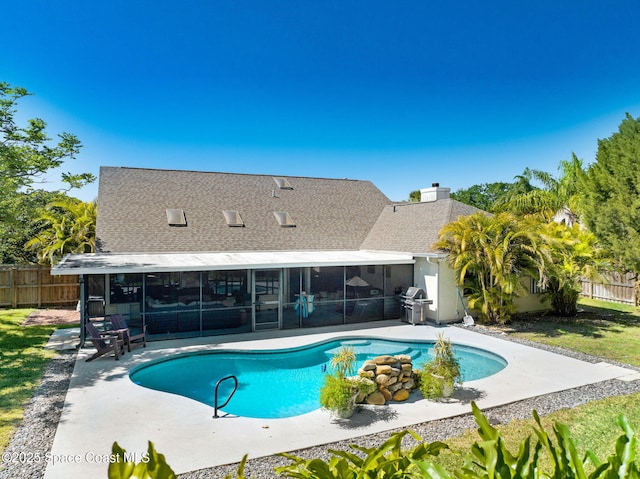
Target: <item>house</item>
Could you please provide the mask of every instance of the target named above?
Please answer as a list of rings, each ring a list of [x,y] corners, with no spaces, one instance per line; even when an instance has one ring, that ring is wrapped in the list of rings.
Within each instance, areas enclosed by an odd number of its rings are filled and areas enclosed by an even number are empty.
[[[436,185],[422,190],[422,202],[394,204],[369,181],[318,178],[108,167],[100,169],[95,254],[66,256],[53,270],[52,274],[80,274],[82,318],[105,314],[124,314],[132,326],[146,324],[150,339],[322,326],[402,318],[401,293],[412,285],[423,289],[429,304],[422,311],[423,317],[440,323],[460,320],[462,309],[452,272],[445,264],[446,255],[431,248],[441,227],[459,216],[471,214],[478,210],[449,198],[449,189]]]

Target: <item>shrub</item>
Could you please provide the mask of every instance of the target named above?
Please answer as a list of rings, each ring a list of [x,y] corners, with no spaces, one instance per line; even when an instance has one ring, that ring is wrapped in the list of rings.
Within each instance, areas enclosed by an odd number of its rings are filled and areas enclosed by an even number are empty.
[[[294,455],[286,454],[280,454],[291,460],[292,464],[276,468],[275,471],[285,477],[315,479],[360,478],[402,478],[414,477],[411,472],[416,470],[415,463],[431,456],[437,456],[441,450],[447,449],[447,445],[441,442],[425,443],[421,442],[416,446],[408,450],[402,450],[402,441],[405,436],[409,435],[417,441],[421,441],[420,437],[412,431],[403,431],[392,435],[387,441],[377,448],[369,448],[353,445],[352,449],[361,453],[357,454],[348,451],[330,450],[332,456],[328,462],[317,459],[308,460]]]

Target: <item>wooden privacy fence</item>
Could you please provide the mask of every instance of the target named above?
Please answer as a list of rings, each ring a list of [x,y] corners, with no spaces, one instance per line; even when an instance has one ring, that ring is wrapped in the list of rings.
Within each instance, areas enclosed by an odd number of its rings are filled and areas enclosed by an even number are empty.
[[[50,266],[38,265],[0,265],[0,307],[9,307],[14,308],[32,306],[38,307],[49,306],[75,306],[79,300],[80,292],[79,278],[75,275],[67,276],[51,276],[50,271]]]
[[[640,300],[636,284],[636,275],[633,273],[619,274],[621,273],[610,273],[607,282],[602,283],[598,282],[593,282],[586,280],[582,280],[582,296],[594,299],[635,305],[639,305]]]

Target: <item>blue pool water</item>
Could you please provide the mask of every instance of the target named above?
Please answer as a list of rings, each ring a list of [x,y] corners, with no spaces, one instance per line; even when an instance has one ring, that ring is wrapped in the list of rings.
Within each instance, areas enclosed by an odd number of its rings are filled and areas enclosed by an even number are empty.
[[[421,367],[431,356],[434,343],[421,341],[400,341],[369,338],[344,338],[293,349],[261,351],[222,350],[183,354],[144,364],[131,371],[130,377],[133,382],[144,387],[176,394],[213,406],[215,385],[219,379],[234,374],[238,380],[238,390],[224,409],[225,413],[246,417],[263,418],[280,418],[300,415],[320,408],[319,391],[323,382],[324,370],[328,370],[331,356],[343,346],[351,346],[356,354],[359,368],[365,360],[381,355],[407,354],[413,358],[414,368]],[[508,363],[498,355],[476,348],[454,345],[454,351],[461,364],[463,382],[487,377],[503,369]],[[219,403],[223,403],[232,389],[234,381],[224,381],[219,388],[218,397]]]

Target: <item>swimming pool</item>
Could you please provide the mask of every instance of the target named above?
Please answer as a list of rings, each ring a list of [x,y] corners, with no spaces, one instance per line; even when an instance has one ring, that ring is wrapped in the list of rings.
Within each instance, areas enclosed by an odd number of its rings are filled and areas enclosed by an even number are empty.
[[[133,369],[130,373],[130,379],[138,385],[157,390],[184,396],[213,407],[215,385],[219,379],[231,375],[237,376],[239,388],[229,403],[224,409],[225,413],[246,417],[263,418],[282,418],[304,414],[320,408],[319,393],[323,380],[324,371],[329,368],[329,361],[334,353],[344,346],[353,347],[359,368],[365,360],[381,355],[407,354],[412,357],[414,367],[419,367],[431,358],[434,341],[402,341],[360,337],[335,339],[292,349],[255,351],[235,350],[220,350],[181,354],[146,363]],[[454,344],[454,350],[461,364],[463,382],[491,376],[506,367],[507,363],[502,357],[488,351]],[[224,381],[218,391],[219,402],[223,403],[233,387],[233,381]]]

